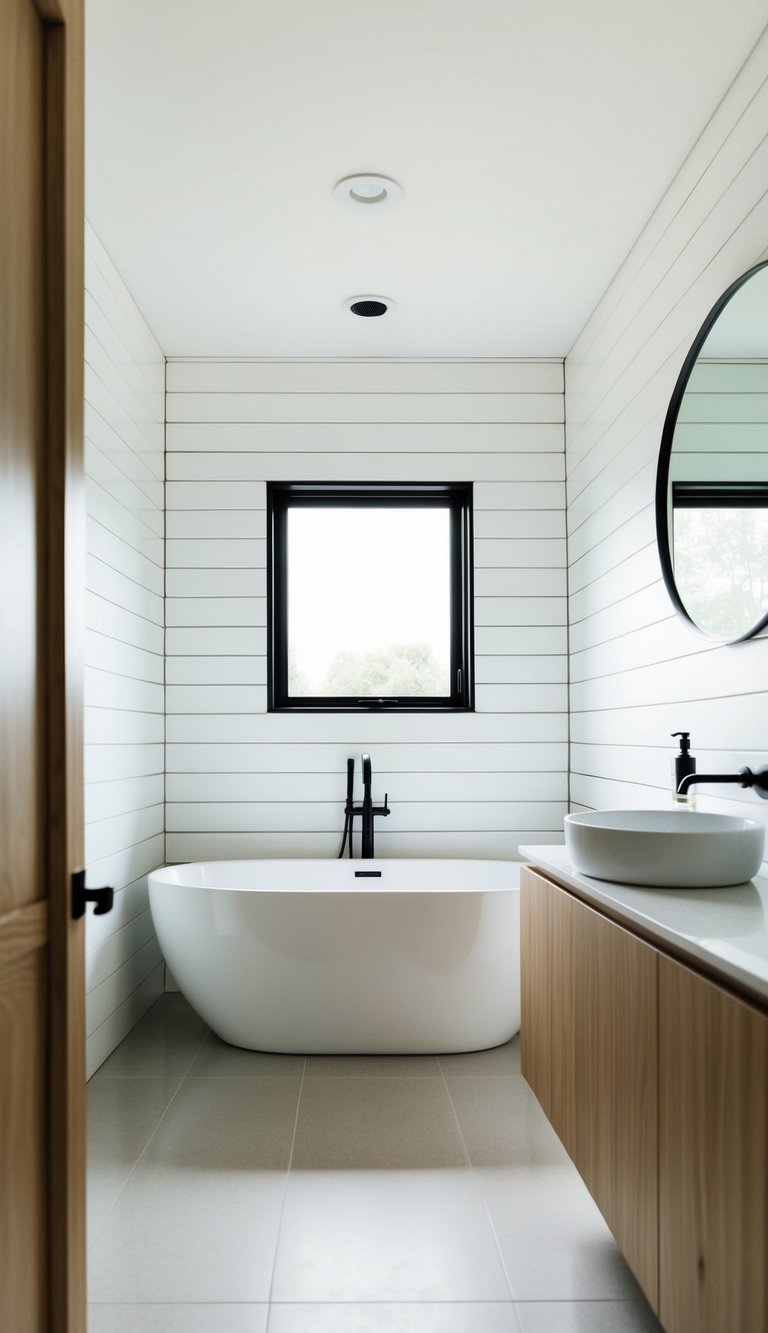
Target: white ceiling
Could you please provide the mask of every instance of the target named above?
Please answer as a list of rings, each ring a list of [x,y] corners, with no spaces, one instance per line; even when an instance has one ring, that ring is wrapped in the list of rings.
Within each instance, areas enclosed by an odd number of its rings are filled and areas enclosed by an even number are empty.
[[[766,23],[763,0],[421,0],[91,0],[87,7],[87,213],[166,353],[173,356],[564,356]],[[405,199],[397,211],[343,210],[331,196],[339,177],[366,171],[391,175],[404,187]],[[368,293],[392,297],[397,306],[383,319],[358,319],[343,309],[345,298]]]

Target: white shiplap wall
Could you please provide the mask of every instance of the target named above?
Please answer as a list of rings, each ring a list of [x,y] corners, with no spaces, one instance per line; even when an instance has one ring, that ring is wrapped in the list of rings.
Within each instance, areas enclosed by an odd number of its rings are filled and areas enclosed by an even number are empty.
[[[714,647],[691,633],[675,616],[660,577],[653,509],[656,462],[666,407],[688,347],[715,299],[737,276],[765,256],[768,239],[768,42],[764,37],[716,111],[566,360],[566,387],[571,675],[571,796],[573,808],[655,806],[669,799],[670,731],[689,729],[700,772],[728,770],[768,760],[768,640],[764,637],[731,647]],[[768,816],[768,806],[750,793],[726,786],[700,790],[698,808]]]
[[[334,855],[341,837],[346,757],[371,750],[376,800],[388,791],[393,815],[376,829],[377,852],[383,855],[515,856],[519,842],[558,840],[565,808],[567,755],[566,603],[562,362],[309,361],[170,361],[167,368],[167,854],[169,862],[220,856]],[[469,480],[475,482],[477,710],[474,715],[279,715],[266,713],[265,484],[268,480]]]
[[[85,692],[86,855],[89,885],[112,883],[117,890],[113,912],[102,918],[87,914],[87,1063],[90,1076],[163,989],[162,964],[148,909],[146,873],[164,862],[164,357],[94,232],[86,232],[86,362],[87,610]]]

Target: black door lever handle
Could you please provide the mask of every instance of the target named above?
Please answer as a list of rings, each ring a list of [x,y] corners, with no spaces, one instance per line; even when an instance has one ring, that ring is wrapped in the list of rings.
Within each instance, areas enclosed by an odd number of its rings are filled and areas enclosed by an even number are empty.
[[[109,913],[112,909],[114,901],[114,886],[106,886],[98,888],[86,888],[85,883],[86,873],[84,869],[78,869],[72,873],[72,914],[74,919],[79,919],[84,915],[87,902],[95,903],[94,915],[103,915]]]

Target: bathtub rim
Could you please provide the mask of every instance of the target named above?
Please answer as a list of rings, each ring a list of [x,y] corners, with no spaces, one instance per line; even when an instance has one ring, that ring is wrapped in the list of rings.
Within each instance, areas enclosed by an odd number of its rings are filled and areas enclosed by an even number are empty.
[[[164,885],[215,892],[244,893],[335,893],[440,894],[519,892],[521,861],[498,858],[396,858],[350,859],[272,857],[268,858],[237,858],[175,863],[154,869],[147,876],[149,886],[159,888]],[[220,882],[227,868],[237,870],[262,868],[267,875],[270,869],[278,869],[278,882],[242,883]],[[319,867],[324,875],[333,876],[332,882],[319,885],[311,883],[311,868]],[[473,874],[474,882],[451,884],[440,878],[441,869],[447,877]],[[421,872],[423,878],[407,883],[395,882],[408,873],[405,867]],[[200,873],[183,876],[183,872],[206,872],[216,874],[216,880],[204,878]],[[279,880],[292,874],[298,877],[286,883]]]

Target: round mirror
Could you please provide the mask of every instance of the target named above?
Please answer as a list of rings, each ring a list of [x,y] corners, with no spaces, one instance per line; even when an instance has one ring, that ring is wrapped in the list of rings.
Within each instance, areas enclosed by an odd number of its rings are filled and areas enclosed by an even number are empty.
[[[656,485],[657,537],[664,581],[677,611],[690,626],[709,639],[730,644],[751,637],[768,625],[768,260],[741,276],[719,299],[702,326],[684,364],[669,405],[663,431]]]

